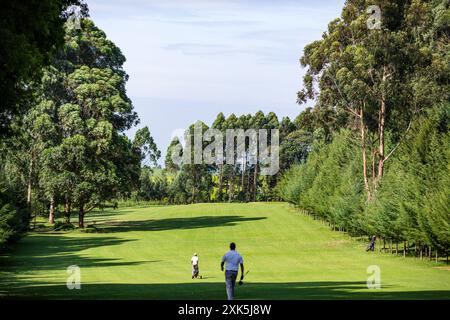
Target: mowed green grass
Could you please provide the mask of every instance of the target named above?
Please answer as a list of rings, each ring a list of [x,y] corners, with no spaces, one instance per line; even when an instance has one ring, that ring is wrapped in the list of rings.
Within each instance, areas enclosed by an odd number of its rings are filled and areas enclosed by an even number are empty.
[[[125,208],[115,211],[95,212],[87,218],[88,225],[94,222],[103,232],[87,233],[77,231],[32,233],[25,237],[9,252],[0,256],[0,297],[5,298],[116,299],[225,299],[224,275],[220,270],[220,258],[227,251],[230,240],[236,242],[238,251],[243,255],[246,269],[250,271],[243,286],[236,288],[236,299],[450,299],[450,269],[443,264],[391,255],[365,252],[365,244],[351,239],[345,234],[331,231],[322,223],[300,213],[285,203],[250,203],[246,204],[201,204],[185,206],[159,206],[143,208]],[[67,266],[76,265],[81,268],[81,290],[70,290],[66,288]],[[375,264],[381,268],[381,289],[368,289],[366,282],[368,277],[367,268]],[[190,258],[195,251],[199,254],[202,280],[191,280]]]

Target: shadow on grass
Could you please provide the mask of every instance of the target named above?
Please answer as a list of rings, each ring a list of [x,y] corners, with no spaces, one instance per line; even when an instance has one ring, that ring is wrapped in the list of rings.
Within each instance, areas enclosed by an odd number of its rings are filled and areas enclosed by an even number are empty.
[[[64,282],[58,285],[41,283],[29,283],[29,285],[11,285],[8,291],[0,291],[4,298],[18,299],[23,298],[48,299],[68,298],[73,299],[157,299],[161,300],[179,299],[194,300],[198,299],[207,300],[225,300],[225,284],[218,282],[203,282],[195,280],[191,283],[171,284],[129,284],[121,283],[117,284],[93,283],[81,284],[81,290],[68,290]],[[327,282],[303,282],[281,283],[247,283],[236,288],[236,299],[262,300],[271,299],[281,299],[292,300],[303,299],[307,300],[314,299],[426,299],[450,299],[450,291],[400,291],[394,292],[381,289],[377,290],[368,290],[365,282],[339,282],[329,281]]]
[[[201,217],[181,218],[172,218],[152,220],[130,221],[107,221],[96,224],[96,226],[100,232],[115,232],[138,231],[163,231],[168,230],[191,229],[216,227],[229,226],[233,226],[239,223],[267,219],[264,217],[256,217],[250,218],[242,216],[199,216]]]
[[[82,251],[92,248],[118,245],[135,240],[128,240],[111,237],[70,237],[59,235],[43,235],[35,234],[25,243],[21,243],[11,250],[13,252],[6,252],[0,256],[0,271],[9,273],[12,278],[16,275],[34,270],[49,270],[60,269],[64,270],[71,265],[77,265],[81,267],[101,267],[124,266],[129,266],[158,261],[145,261],[123,262],[119,259],[105,258],[95,258],[84,255]]]
[[[86,214],[85,219],[92,218],[101,218],[105,217],[117,216],[128,212],[121,210],[114,210],[110,209],[102,211],[100,210],[95,210]],[[78,212],[73,211],[75,212],[71,212],[70,219],[72,223],[76,224],[78,220]],[[65,218],[65,217],[63,213],[60,213],[56,214],[55,218],[61,220],[62,222]]]

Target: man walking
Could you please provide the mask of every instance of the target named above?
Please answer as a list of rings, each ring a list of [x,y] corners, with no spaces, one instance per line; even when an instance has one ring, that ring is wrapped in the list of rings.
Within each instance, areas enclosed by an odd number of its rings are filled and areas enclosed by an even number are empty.
[[[193,257],[191,258],[192,270],[192,279],[197,278],[199,273],[199,269],[198,262],[199,259],[197,253],[194,253]]]
[[[233,300],[234,296],[234,290],[237,276],[240,264],[241,270],[241,282],[244,277],[244,268],[243,259],[241,255],[236,251],[236,245],[232,242],[230,245],[230,250],[222,257],[221,266],[221,270],[224,271],[224,264],[226,264],[225,273],[226,289],[228,300]]]

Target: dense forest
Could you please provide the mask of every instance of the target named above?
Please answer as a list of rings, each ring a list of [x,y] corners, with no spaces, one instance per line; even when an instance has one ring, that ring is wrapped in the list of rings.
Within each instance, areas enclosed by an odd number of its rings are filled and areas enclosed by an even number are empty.
[[[173,139],[168,148],[165,161],[165,169],[151,168],[144,168],[141,177],[141,186],[139,190],[132,194],[132,199],[139,201],[157,201],[173,204],[184,204],[200,202],[229,202],[268,201],[279,199],[275,191],[278,175],[261,175],[260,163],[251,163],[249,147],[249,139],[245,140],[245,152],[241,155],[235,150],[239,147],[234,144],[234,164],[198,164],[174,163],[172,156],[180,142],[178,137]],[[225,118],[224,113],[219,114],[213,123],[209,126],[202,122],[197,123],[204,133],[208,128],[214,128],[222,132],[224,141],[226,136],[225,132],[230,129],[248,130],[253,129],[279,129],[280,151],[280,172],[284,171],[295,163],[300,163],[306,159],[313,137],[312,126],[307,122],[314,123],[314,116],[311,109],[307,109],[293,122],[286,116],[280,121],[275,113],[271,112],[265,115],[261,110],[253,115],[243,115],[238,117],[234,113]],[[192,137],[195,123],[187,131]],[[223,145],[225,155],[226,140]],[[204,141],[205,147],[209,144]]]
[[[253,129],[279,130],[279,171],[274,175],[261,175],[260,163],[253,164],[250,158],[249,138],[245,140],[245,151],[242,155],[237,152],[237,144],[234,145],[234,164],[196,164],[174,163],[172,156],[181,140],[177,137],[172,140],[167,150],[164,169],[152,167],[144,167],[141,172],[140,188],[131,194],[130,200],[137,202],[158,202],[166,204],[184,204],[202,202],[224,202],[273,201],[282,199],[275,189],[280,178],[292,165],[303,163],[312,149],[314,141],[330,141],[333,132],[337,130],[339,126],[345,124],[347,120],[347,114],[336,115],[328,110],[323,111],[318,109],[307,108],[293,120],[288,117],[284,117],[280,120],[276,114],[272,112],[265,114],[260,110],[253,115],[249,114],[238,116],[231,113],[227,118],[223,113],[219,113],[213,123],[208,125],[200,121],[196,124],[202,127],[202,133],[211,128],[221,131],[223,138],[223,155],[226,151],[226,131],[230,129],[240,129],[245,131]],[[195,124],[192,124],[186,132],[192,137]],[[209,143],[204,141],[205,147]],[[337,121],[331,120],[336,117]]]
[[[0,119],[0,246],[7,244],[31,228],[37,216],[44,216],[59,228],[73,228],[72,215],[78,215],[78,227],[84,228],[84,216],[94,209],[115,206],[115,202],[174,204],[210,202],[289,201],[305,212],[328,222],[333,229],[345,231],[356,236],[378,236],[394,251],[400,243],[404,253],[448,255],[450,248],[450,43],[450,2],[446,0],[374,0],[384,14],[380,28],[368,28],[367,0],[347,0],[340,18],[330,22],[322,38],[306,46],[299,62],[306,71],[298,97],[298,104],[312,103],[294,119],[280,118],[273,112],[241,115],[219,113],[213,123],[196,122],[205,130],[212,128],[224,133],[229,129],[279,129],[279,172],[275,175],[262,175],[260,163],[251,163],[248,152],[237,155],[234,164],[201,164],[175,163],[172,156],[180,142],[176,137],[168,147],[163,169],[157,163],[161,155],[148,127],[143,127],[131,138],[124,134],[140,122],[125,88],[128,76],[123,67],[125,57],[117,46],[90,20],[86,4],[73,0],[45,0],[36,12],[33,2],[18,9],[11,2],[2,9],[0,54],[2,67],[0,71],[2,97]],[[68,21],[68,8],[73,5],[80,7],[80,24],[75,26]],[[18,13],[26,23],[7,20]],[[186,131],[192,135],[195,123]]]

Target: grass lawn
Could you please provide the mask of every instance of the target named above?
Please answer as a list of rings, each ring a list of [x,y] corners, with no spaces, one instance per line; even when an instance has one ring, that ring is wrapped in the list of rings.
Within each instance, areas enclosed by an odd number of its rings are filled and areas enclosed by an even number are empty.
[[[78,231],[29,233],[10,251],[0,255],[0,298],[35,298],[116,299],[226,299],[224,277],[220,269],[220,258],[227,251],[230,240],[236,242],[238,251],[243,255],[246,269],[250,270],[244,285],[236,289],[236,299],[450,299],[450,268],[444,264],[392,255],[365,252],[365,244],[351,239],[345,234],[330,231],[328,227],[296,211],[286,203],[251,203],[247,204],[203,204],[184,206],[159,206],[143,208],[123,208],[116,211],[94,212],[87,217],[87,225],[95,221],[101,232],[87,233]],[[66,286],[66,268],[72,264],[81,267],[81,290],[68,290]],[[368,289],[366,283],[368,276],[366,268],[374,264],[381,268],[381,289]],[[202,280],[191,280],[190,258],[195,251],[199,254]]]

